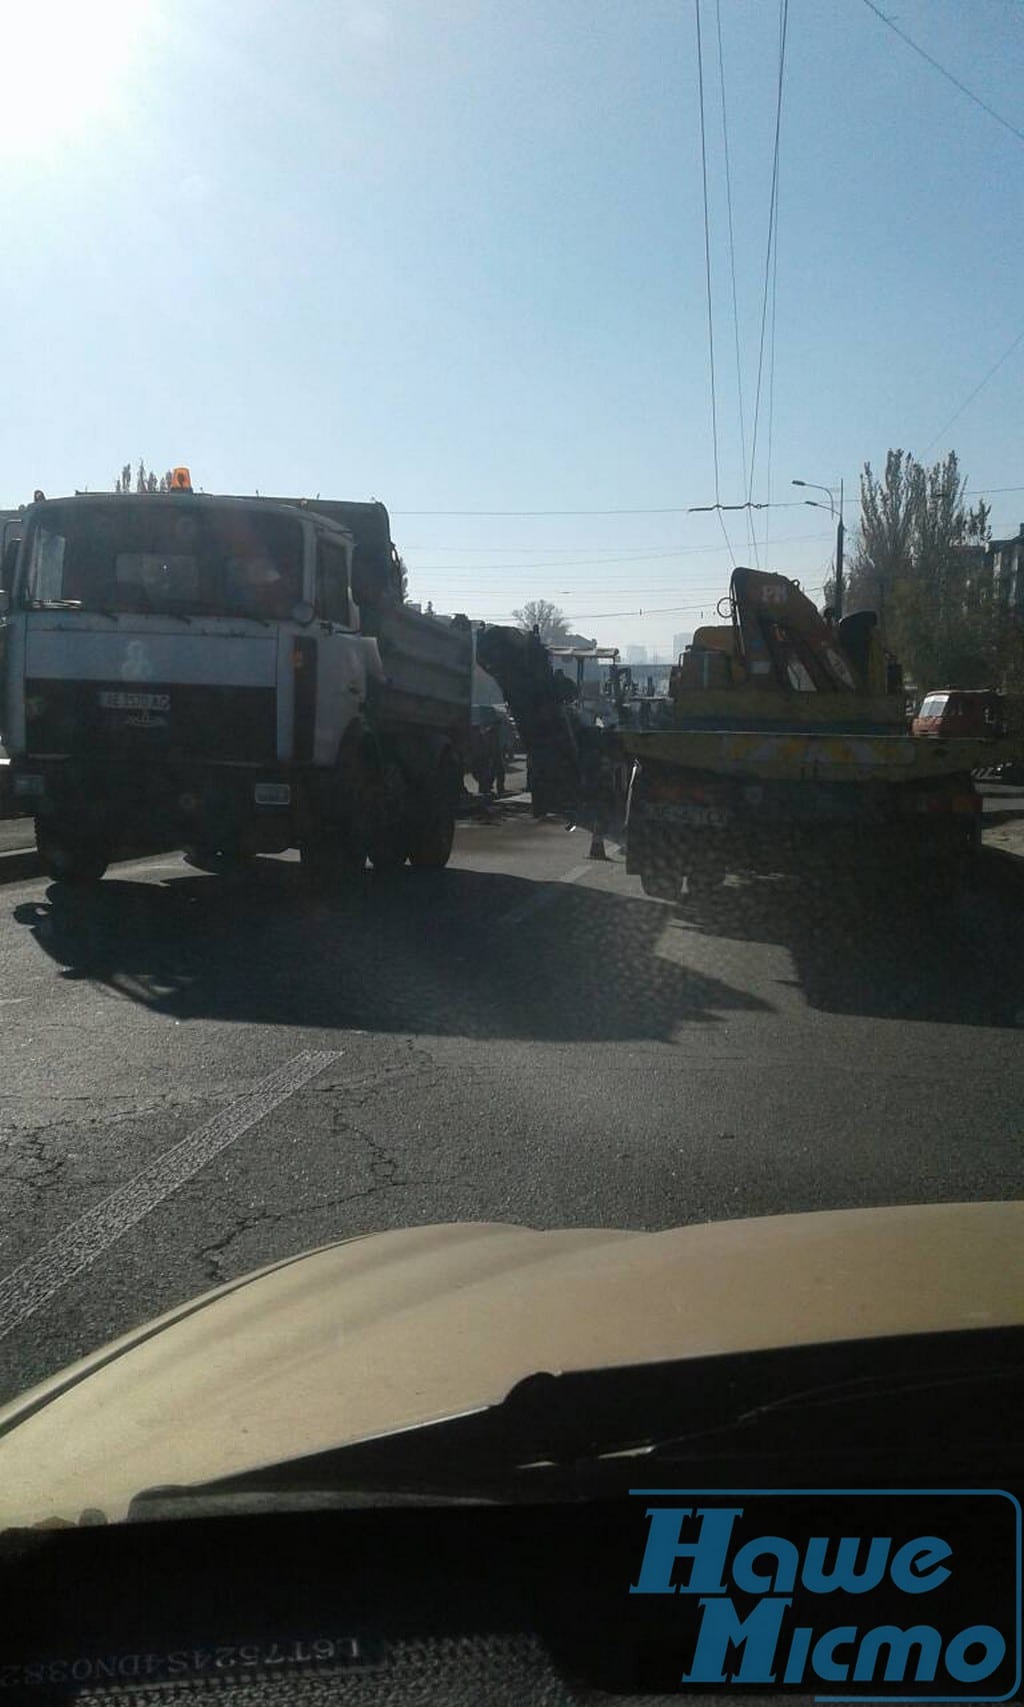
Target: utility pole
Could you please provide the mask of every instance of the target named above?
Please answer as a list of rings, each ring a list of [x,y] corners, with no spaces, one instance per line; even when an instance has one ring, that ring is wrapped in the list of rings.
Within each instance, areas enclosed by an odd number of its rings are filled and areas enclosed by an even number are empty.
[[[841,478],[840,485],[840,495],[836,543],[835,578],[835,604],[837,621],[842,617],[844,597],[844,545],[845,533],[843,503],[844,484]]]

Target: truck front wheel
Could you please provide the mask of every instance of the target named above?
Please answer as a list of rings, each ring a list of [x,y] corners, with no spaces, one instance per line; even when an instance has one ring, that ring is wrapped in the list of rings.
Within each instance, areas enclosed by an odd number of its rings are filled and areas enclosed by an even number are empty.
[[[397,763],[385,762],[377,775],[367,779],[363,795],[363,808],[368,824],[368,852],[376,876],[381,877],[393,876],[406,862],[405,817],[408,799],[408,788],[401,769]]]
[[[45,875],[56,881],[81,886],[97,884],[103,877],[109,862],[107,852],[99,842],[85,837],[63,834],[36,822],[36,842],[38,855]]]

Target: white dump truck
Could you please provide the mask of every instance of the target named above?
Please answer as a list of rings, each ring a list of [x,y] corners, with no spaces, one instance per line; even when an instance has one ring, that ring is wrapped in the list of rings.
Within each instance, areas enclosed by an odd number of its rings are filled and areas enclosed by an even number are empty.
[[[449,858],[469,739],[475,640],[468,622],[423,616],[406,604],[387,511],[378,503],[215,496],[194,492],[183,468],[167,493],[82,495],[34,502],[23,512],[20,543],[10,553],[0,600],[7,606],[4,726],[15,798],[34,815],[39,853],[47,874],[69,883],[96,882],[119,847],[185,847],[196,864],[214,869],[295,847],[314,881],[327,885],[373,867],[443,866]]]

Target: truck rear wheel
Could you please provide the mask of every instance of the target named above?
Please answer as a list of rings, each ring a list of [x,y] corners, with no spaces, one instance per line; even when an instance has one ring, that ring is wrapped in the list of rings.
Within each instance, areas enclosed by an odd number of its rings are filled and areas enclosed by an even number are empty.
[[[93,839],[61,834],[36,823],[37,850],[44,873],[55,881],[83,887],[99,883],[106,871],[109,861],[107,853],[102,844]]]

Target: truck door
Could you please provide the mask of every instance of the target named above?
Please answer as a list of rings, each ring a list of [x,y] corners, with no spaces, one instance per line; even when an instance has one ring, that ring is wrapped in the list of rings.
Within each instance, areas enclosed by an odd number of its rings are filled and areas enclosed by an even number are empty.
[[[346,730],[362,708],[366,695],[365,643],[358,634],[358,616],[350,594],[348,551],[342,542],[318,532],[316,548],[316,604],[317,632],[315,678],[315,734],[311,759],[318,765],[332,765]],[[300,746],[301,724],[298,702],[296,706],[296,746]],[[305,693],[311,699],[310,689],[314,684],[306,684]],[[296,750],[297,760],[308,756]]]

